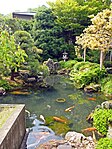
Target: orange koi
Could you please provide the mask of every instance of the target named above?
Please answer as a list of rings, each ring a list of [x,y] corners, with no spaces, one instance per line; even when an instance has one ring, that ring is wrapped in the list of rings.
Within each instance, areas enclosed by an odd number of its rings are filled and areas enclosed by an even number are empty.
[[[61,118],[57,117],[53,117],[54,120],[59,122],[66,123],[67,123],[67,121]]]
[[[65,112],[68,112],[72,110],[75,106],[72,106],[66,109],[65,108]]]
[[[91,100],[95,100],[97,99],[93,97],[91,97],[87,99]]]
[[[29,95],[30,93],[29,92],[19,91],[14,91],[10,92],[10,94],[19,95]]]
[[[91,132],[97,130],[95,127],[88,127],[90,128],[83,129],[82,132]]]

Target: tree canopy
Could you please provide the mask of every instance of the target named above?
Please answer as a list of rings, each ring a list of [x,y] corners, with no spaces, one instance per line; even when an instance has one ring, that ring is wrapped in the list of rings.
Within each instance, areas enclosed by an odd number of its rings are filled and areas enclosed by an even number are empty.
[[[106,8],[109,8],[111,1],[111,0],[77,0],[57,0],[54,2],[48,2],[48,5],[49,3],[51,10],[52,8],[53,13],[56,17],[56,21],[62,28],[66,35],[67,41],[69,42],[70,40],[73,44],[75,42],[75,38],[73,38],[73,37],[81,34],[84,28],[91,24],[90,19],[91,18],[87,17],[93,14],[96,14],[102,10]],[[68,39],[67,37],[68,35]]]
[[[27,57],[27,55],[24,50],[20,49],[21,48],[17,45],[16,44],[14,38],[14,36],[12,35],[8,35],[10,34],[6,31],[2,31],[0,34],[0,44],[1,42],[0,47],[0,64],[2,68],[3,74],[4,72],[5,71],[11,73],[13,70],[13,72],[19,68],[20,68],[21,65],[24,61],[25,63],[25,57]]]
[[[55,23],[55,18],[56,18],[52,13],[51,9],[48,8],[44,6],[43,7],[39,7],[39,8],[35,17],[35,21],[33,30],[34,36],[35,45],[43,50],[43,59],[53,58],[58,59],[56,58],[61,58],[62,56],[63,51],[65,50],[69,51],[69,47],[66,43],[62,35],[60,26]]]
[[[92,20],[91,18],[92,24],[93,25],[87,26],[89,27],[85,29],[83,33],[83,34],[80,35],[80,37],[78,37],[76,43],[82,46],[83,49],[90,48],[88,49],[99,50],[101,51],[100,64],[100,68],[102,68],[103,58],[103,53],[107,51],[108,51],[109,48],[112,42],[112,20],[111,15],[112,17],[112,11],[108,9],[107,9],[105,10],[104,10],[96,15]]]

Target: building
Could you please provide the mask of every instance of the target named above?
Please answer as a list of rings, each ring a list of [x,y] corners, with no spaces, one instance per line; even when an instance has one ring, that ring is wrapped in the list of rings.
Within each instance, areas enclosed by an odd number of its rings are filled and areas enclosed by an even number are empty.
[[[13,12],[12,15],[13,18],[17,18],[22,19],[29,20],[33,19],[36,13],[37,12]]]

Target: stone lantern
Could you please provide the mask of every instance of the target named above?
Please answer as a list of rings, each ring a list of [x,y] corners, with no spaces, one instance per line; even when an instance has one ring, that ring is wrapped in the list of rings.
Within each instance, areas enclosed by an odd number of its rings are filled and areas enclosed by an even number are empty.
[[[64,62],[68,59],[68,55],[67,57],[68,53],[67,52],[63,52],[63,58]]]

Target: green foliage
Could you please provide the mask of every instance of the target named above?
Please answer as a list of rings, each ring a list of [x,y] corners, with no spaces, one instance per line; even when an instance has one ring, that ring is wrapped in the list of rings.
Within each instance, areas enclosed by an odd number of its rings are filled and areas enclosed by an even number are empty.
[[[65,62],[63,61],[61,61],[59,62],[61,66],[61,68],[65,68],[69,69],[73,67],[77,62],[76,60],[69,60]]]
[[[32,31],[34,20],[35,19],[28,20],[22,19],[18,19],[19,24],[21,24],[23,28],[23,30],[31,34],[32,36]]]
[[[47,66],[43,64],[40,64],[37,58],[36,60],[34,57],[33,61],[31,56],[31,58],[28,62],[28,70],[30,71],[30,75],[37,76],[37,75],[41,75],[45,77],[46,76],[49,74],[49,70]]]
[[[48,8],[44,6],[40,7],[39,7],[36,14],[35,19],[33,30],[34,39],[35,41],[35,45],[39,48],[43,50],[43,54],[42,55],[44,60],[47,60],[49,58],[61,59],[62,58],[62,54],[65,49],[68,52],[71,47],[66,44],[65,40],[62,35],[62,32],[60,26],[55,23],[55,21],[56,17],[52,14],[52,11]]]
[[[40,71],[39,69],[40,65],[39,67],[40,64],[39,63],[40,55],[38,54],[42,54],[42,50],[41,49],[37,49],[34,45],[34,41],[30,34],[31,33],[29,33],[26,31],[16,31],[14,34],[14,35],[16,42],[16,43],[20,45],[21,49],[25,50],[25,52],[26,52],[28,56],[26,60],[27,62],[27,67],[30,71],[30,74],[33,75],[38,75]]]
[[[0,87],[2,87],[6,90],[12,89],[11,88],[11,87],[7,81],[2,79],[0,81]]]
[[[90,84],[91,83],[98,83],[101,78],[103,78],[106,74],[106,70],[104,67],[101,71],[99,65],[99,64],[87,62],[79,62],[77,63],[76,63],[70,73],[70,78],[74,83],[75,87],[79,88],[83,88],[85,86]]]
[[[108,95],[112,95],[112,76],[108,77],[107,77],[101,80],[101,85],[102,83],[101,90],[101,91]]]
[[[104,1],[100,0],[81,0],[57,0],[54,2],[48,2],[52,10],[54,15],[57,17],[56,22],[62,27],[63,31],[63,33],[67,36],[65,37],[68,42],[70,41],[70,42],[74,43],[75,39],[74,36],[80,35],[83,29],[89,25],[90,25],[90,18],[87,16],[91,15],[96,14],[102,10],[106,8],[109,8],[109,6],[111,2],[111,0]]]
[[[14,33],[14,37],[17,44],[20,45],[21,49],[25,50],[27,53],[28,55],[28,50],[32,50],[30,49],[34,46],[34,42],[33,39],[30,34],[31,33],[29,33],[26,31],[19,31],[21,30],[17,31]]]
[[[27,57],[27,56],[24,50],[20,49],[21,48],[17,45],[16,44],[14,38],[14,36],[12,35],[8,35],[10,34],[6,31],[2,31],[0,34],[0,44],[1,42],[0,47],[0,66],[1,64],[3,68],[4,66],[4,69],[11,72],[13,70],[11,69],[18,70],[16,69],[20,68],[21,65],[24,61],[25,63],[25,57]]]
[[[87,48],[93,50],[100,50],[100,69],[102,69],[104,59],[105,55],[105,54],[108,50],[111,44],[112,30],[111,14],[111,10],[110,9],[107,9],[103,10],[103,12],[99,12],[96,16],[93,16],[95,17],[91,19],[92,23],[93,24],[89,26],[85,29],[84,30],[82,34],[78,37],[77,38],[76,44],[80,45],[84,50],[84,59],[85,57],[85,51]]]
[[[13,34],[15,31],[19,30],[23,30],[23,27],[21,23],[19,23],[19,19],[15,18],[7,17],[0,17],[0,26],[1,26],[3,30],[7,30],[9,34]]]
[[[98,142],[96,148],[97,149],[107,149],[105,148],[109,149],[112,149],[112,139],[110,138],[101,138]]]
[[[109,122],[108,122],[111,117],[112,119],[112,109],[107,109],[109,110],[105,109],[97,109],[94,111],[93,118],[93,124],[96,129],[97,127],[97,129],[101,134],[106,135],[107,133]]]

